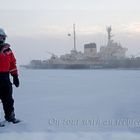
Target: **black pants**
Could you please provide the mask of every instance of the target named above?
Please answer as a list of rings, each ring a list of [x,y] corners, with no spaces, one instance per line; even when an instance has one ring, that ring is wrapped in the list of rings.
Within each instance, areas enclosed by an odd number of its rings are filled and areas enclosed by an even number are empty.
[[[5,119],[8,120],[12,118],[13,116],[14,118],[14,100],[12,96],[12,90],[13,92],[12,87],[12,85],[9,78],[9,73],[1,73],[0,71],[0,98],[2,102],[3,107],[5,115]]]

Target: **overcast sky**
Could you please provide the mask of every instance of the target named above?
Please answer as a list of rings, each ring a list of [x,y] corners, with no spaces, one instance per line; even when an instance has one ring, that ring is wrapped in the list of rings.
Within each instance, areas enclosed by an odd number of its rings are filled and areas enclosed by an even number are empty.
[[[15,0],[10,1],[8,0],[0,0],[0,26],[6,30],[8,36],[7,40],[11,45],[17,57],[18,64],[28,63],[32,59],[45,59],[51,56],[46,52],[49,51],[58,55],[62,54],[67,53],[73,48],[73,42],[72,38],[67,36],[67,34],[72,32],[72,24],[75,23],[76,24],[77,42],[77,49],[83,52],[84,43],[92,42],[96,42],[99,51],[100,46],[105,44],[107,40],[106,31],[106,26],[112,25],[113,32],[114,36],[114,40],[121,43],[123,47],[129,48],[128,55],[135,54],[140,51],[140,38],[139,40],[140,32],[140,7],[139,9],[140,1],[138,0],[23,0],[25,1]]]

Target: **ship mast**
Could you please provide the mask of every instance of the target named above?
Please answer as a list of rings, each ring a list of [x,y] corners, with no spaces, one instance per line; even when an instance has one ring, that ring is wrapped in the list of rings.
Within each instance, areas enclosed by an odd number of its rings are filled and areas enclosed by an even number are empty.
[[[72,33],[68,33],[68,36],[71,36],[73,40],[74,49],[73,47],[73,49],[76,53],[76,33],[75,24],[73,24],[73,35],[70,34]]]
[[[111,42],[111,40],[112,36],[113,36],[111,32],[112,30],[111,26],[110,26],[106,28],[108,35],[108,41],[107,46],[110,46]]]
[[[75,28],[75,24],[73,24],[73,34],[74,46],[74,51],[76,51],[76,33]]]

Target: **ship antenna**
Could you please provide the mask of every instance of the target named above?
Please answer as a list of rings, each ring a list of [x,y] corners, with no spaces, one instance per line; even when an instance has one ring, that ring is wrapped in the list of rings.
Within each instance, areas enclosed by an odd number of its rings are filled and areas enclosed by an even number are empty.
[[[112,35],[111,30],[112,32],[112,30],[111,26],[110,26],[106,28],[108,35],[108,42],[107,46],[110,46]]]

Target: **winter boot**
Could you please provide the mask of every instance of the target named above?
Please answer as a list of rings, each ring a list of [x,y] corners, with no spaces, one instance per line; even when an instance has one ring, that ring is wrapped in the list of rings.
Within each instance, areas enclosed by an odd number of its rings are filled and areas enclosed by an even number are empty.
[[[11,122],[15,124],[21,122],[20,120],[15,118],[15,115],[13,111],[10,116],[5,118],[7,120],[5,121]]]
[[[19,119],[13,118],[9,120],[6,121],[11,122],[14,124],[21,122]]]

